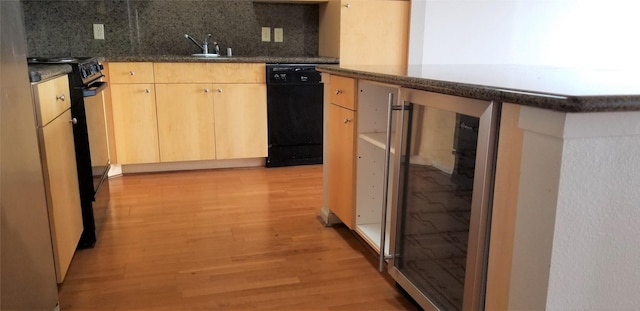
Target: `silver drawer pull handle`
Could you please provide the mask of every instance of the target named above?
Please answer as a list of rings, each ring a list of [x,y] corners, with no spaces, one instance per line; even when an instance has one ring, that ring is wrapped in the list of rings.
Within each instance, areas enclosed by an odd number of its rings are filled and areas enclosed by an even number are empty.
[[[219,92],[220,94],[223,90],[220,88],[216,90]]]
[[[76,124],[78,123],[77,118],[72,118],[69,122],[75,125]]]
[[[351,119],[349,118],[344,118],[344,120],[343,120],[345,124],[351,122]]]
[[[351,6],[350,2],[349,4],[348,2],[345,6],[346,8],[350,8]]]
[[[65,96],[66,95],[62,94],[58,96],[56,96],[56,100],[66,101],[65,100]]]
[[[209,91],[208,87],[207,89],[206,87],[204,90],[205,93],[208,93]]]
[[[336,89],[335,94],[338,95],[343,93],[343,90],[339,89]]]
[[[146,94],[147,93],[150,93],[151,92],[150,89],[146,88],[148,89],[145,89]]]
[[[131,76],[135,75],[135,72],[133,71],[129,71],[129,73]]]

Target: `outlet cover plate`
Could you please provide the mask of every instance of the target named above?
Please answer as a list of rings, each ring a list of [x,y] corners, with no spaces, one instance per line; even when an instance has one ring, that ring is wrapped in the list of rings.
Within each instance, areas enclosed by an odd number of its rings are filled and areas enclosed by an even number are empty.
[[[93,27],[94,39],[100,40],[104,40],[105,38],[104,28],[104,24],[93,24]]]
[[[283,42],[283,28],[274,28],[274,42]]]
[[[271,31],[270,27],[262,27],[262,42],[270,42],[271,40]]]

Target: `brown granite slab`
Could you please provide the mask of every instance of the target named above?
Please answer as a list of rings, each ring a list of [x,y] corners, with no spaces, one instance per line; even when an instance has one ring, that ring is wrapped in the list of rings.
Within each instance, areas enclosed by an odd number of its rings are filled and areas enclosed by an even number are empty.
[[[337,64],[340,59],[328,57],[304,57],[264,56],[256,56],[246,57],[238,56],[228,57],[224,56],[216,57],[198,57],[179,55],[156,55],[152,56],[128,56],[106,57],[103,59],[108,62],[211,62],[234,63],[265,63],[310,64]]]
[[[414,89],[483,100],[505,102],[565,112],[595,112],[640,111],[640,84],[637,79],[626,79],[632,75],[626,72],[606,71],[593,71],[585,70],[575,71],[560,68],[531,70],[531,67],[509,66],[508,71],[489,66],[440,65],[432,67],[426,66],[419,71],[395,67],[342,67],[338,65],[319,65],[318,70],[322,72],[360,79],[364,79]]]
[[[71,66],[67,64],[48,64],[44,65],[40,64],[35,64],[31,65],[28,65],[29,74],[30,78],[30,82],[38,82],[50,79],[58,76],[65,75],[71,72],[72,70]]]

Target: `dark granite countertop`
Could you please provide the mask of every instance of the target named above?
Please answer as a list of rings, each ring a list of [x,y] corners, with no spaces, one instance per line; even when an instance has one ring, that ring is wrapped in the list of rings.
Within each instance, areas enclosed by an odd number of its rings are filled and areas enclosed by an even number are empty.
[[[270,63],[293,64],[336,64],[339,62],[339,58],[323,57],[298,57],[294,56],[290,57],[260,56],[235,56],[229,57],[225,56],[217,57],[199,57],[175,55],[152,55],[150,56],[129,56],[107,57],[103,58],[108,62],[211,62],[234,63]]]
[[[640,111],[640,81],[637,77],[637,71],[544,67],[509,65],[410,65],[406,71],[404,68],[377,66],[348,67],[336,65],[320,65],[317,70],[324,72],[396,85],[403,87],[477,99],[506,102],[565,112],[593,112]]]
[[[28,66],[30,82],[39,82],[45,80],[62,75],[69,74],[72,70],[71,66],[67,64],[30,64]]]
[[[154,56],[129,56],[107,57],[97,57],[101,62],[210,62],[233,63],[269,63],[292,64],[338,64],[339,58],[323,57],[271,57],[273,56],[229,57],[224,56],[214,58],[171,55],[158,55]],[[72,70],[70,65],[66,64],[29,64],[29,68],[30,82],[37,82],[51,78],[60,75],[70,73]]]

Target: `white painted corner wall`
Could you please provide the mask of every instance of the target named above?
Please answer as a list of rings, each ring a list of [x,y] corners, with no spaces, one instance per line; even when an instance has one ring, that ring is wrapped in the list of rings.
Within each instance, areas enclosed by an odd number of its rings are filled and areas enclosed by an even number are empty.
[[[635,310],[640,303],[640,244],[637,238],[640,234],[640,193],[637,189],[640,182],[640,112],[582,113],[563,113],[529,107],[521,107],[520,125],[525,132],[524,140],[512,268],[509,309],[582,310]]]
[[[412,0],[411,5],[411,27],[409,53],[409,64],[516,64],[542,66],[590,68],[619,68],[640,67],[640,18],[636,17],[640,9],[640,1],[627,0],[449,0]]]

